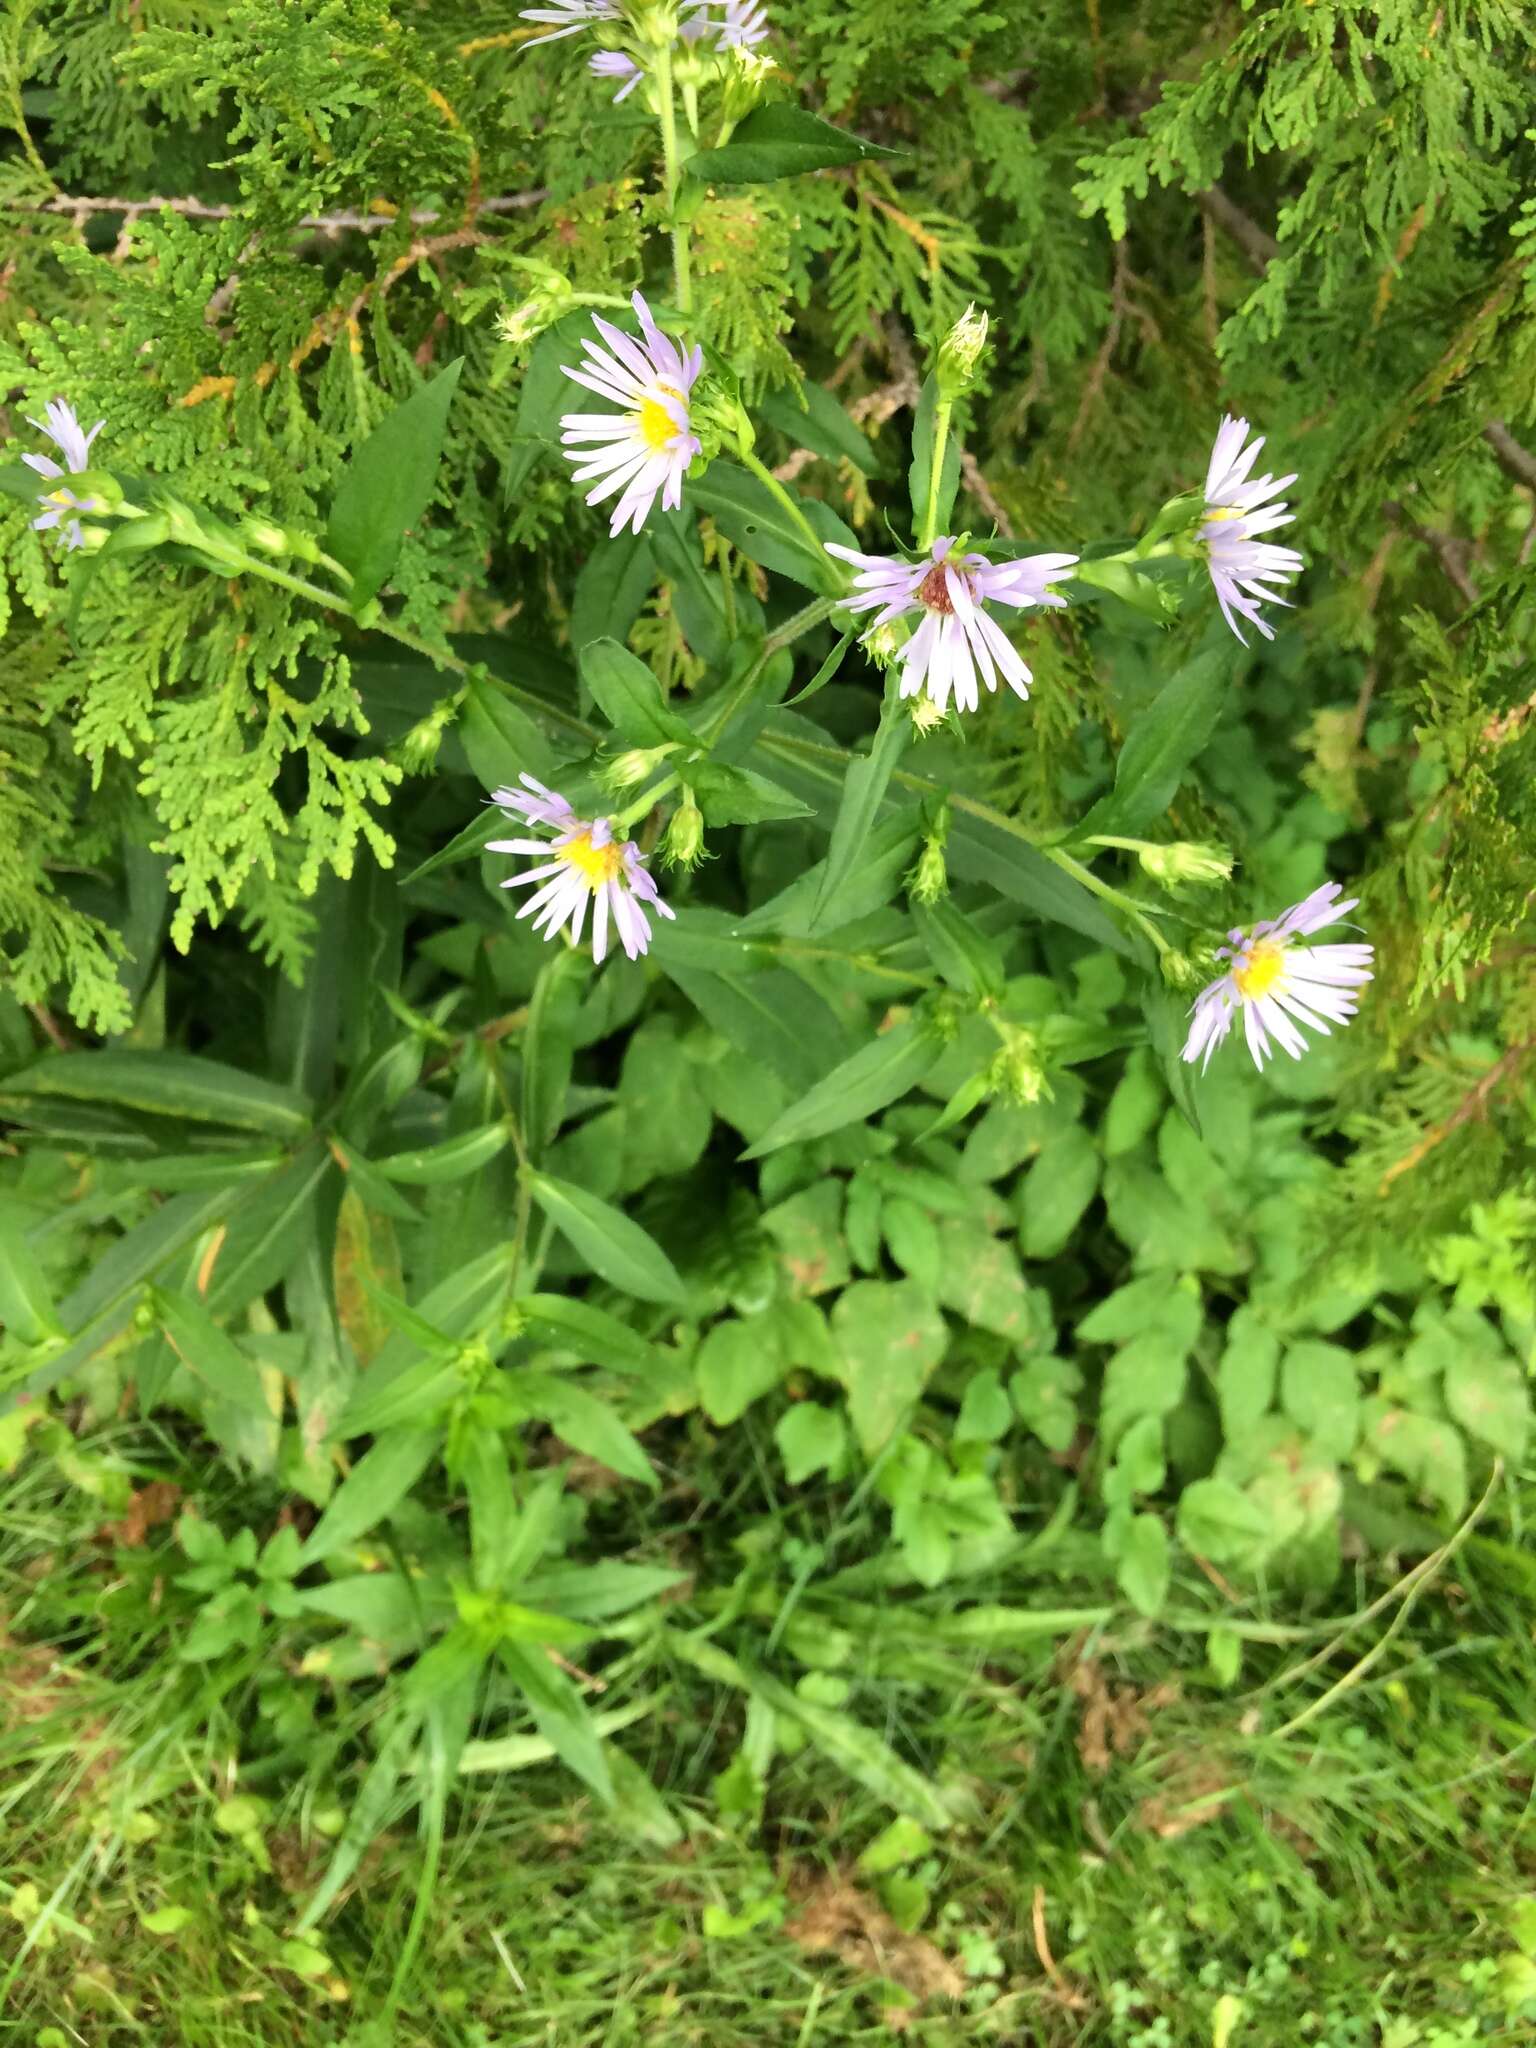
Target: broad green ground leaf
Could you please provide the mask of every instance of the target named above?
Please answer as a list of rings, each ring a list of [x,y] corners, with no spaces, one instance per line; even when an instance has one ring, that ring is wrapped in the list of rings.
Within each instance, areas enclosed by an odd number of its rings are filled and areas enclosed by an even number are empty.
[[[1101,1401],[1100,1433],[1106,1447],[1113,1446],[1128,1426],[1143,1416],[1165,1416],[1177,1406],[1186,1385],[1185,1351],[1162,1332],[1154,1330],[1133,1339],[1115,1354],[1106,1367]]]
[[[1116,1575],[1118,1584],[1137,1611],[1148,1618],[1157,1617],[1165,1604],[1171,1576],[1170,1548],[1167,1530],[1159,1517],[1148,1512],[1133,1516],[1116,1560]]]
[[[818,1471],[837,1472],[843,1463],[846,1451],[846,1426],[841,1411],[814,1401],[803,1400],[789,1407],[776,1426],[774,1434],[785,1468],[786,1476],[792,1485],[802,1485]]]
[[[1179,1538],[1189,1550],[1217,1564],[1250,1568],[1262,1558],[1271,1543],[1273,1531],[1269,1515],[1240,1488],[1219,1476],[1189,1482],[1180,1495],[1177,1519]]]
[[[694,1359],[701,1405],[712,1421],[721,1427],[737,1421],[750,1405],[777,1386],[788,1370],[774,1326],[767,1315],[743,1319],[733,1319],[716,1324],[706,1334]]]
[[[1286,1414],[1308,1435],[1321,1459],[1343,1461],[1353,1450],[1358,1432],[1360,1406],[1355,1358],[1349,1351],[1321,1340],[1305,1339],[1288,1344],[1282,1360],[1280,1374],[1281,1404]]]
[[[1450,1414],[1470,1434],[1490,1446],[1513,1465],[1523,1456],[1530,1429],[1531,1403],[1526,1379],[1514,1358],[1487,1349],[1468,1346],[1456,1365],[1444,1375],[1444,1398]]]
[[[332,504],[327,529],[327,548],[352,574],[350,598],[355,610],[373,597],[394,568],[404,536],[423,516],[434,493],[449,407],[464,361],[458,357],[396,408],[381,423],[351,457]]]
[[[1066,1246],[1098,1188],[1101,1162],[1093,1141],[1081,1127],[1074,1127],[1056,1143],[1048,1145],[1030,1166],[1020,1186],[1018,1199],[1020,1242],[1026,1258],[1042,1260],[1054,1259]]]
[[[540,1172],[529,1174],[529,1187],[534,1200],[597,1274],[622,1291],[652,1302],[675,1303],[683,1297],[683,1284],[669,1258],[646,1232],[611,1204],[570,1183]]]
[[[947,1330],[932,1300],[910,1280],[894,1283],[863,1280],[854,1282],[838,1298],[831,1315],[831,1332],[856,1436],[866,1457],[878,1452],[901,1425],[946,1351]]]
[[[1240,1305],[1229,1322],[1226,1343],[1218,1373],[1218,1394],[1224,1438],[1230,1443],[1238,1442],[1271,1407],[1276,1390],[1280,1351],[1280,1338],[1248,1307]]]

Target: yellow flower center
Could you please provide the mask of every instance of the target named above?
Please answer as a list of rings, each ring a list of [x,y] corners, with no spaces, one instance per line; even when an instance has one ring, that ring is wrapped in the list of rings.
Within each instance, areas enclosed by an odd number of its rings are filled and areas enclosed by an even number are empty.
[[[635,418],[641,438],[653,452],[663,451],[679,431],[675,418],[659,397],[646,397],[641,403]],[[684,403],[683,394],[670,384],[660,384],[656,389],[680,403]]]
[[[603,846],[595,846],[589,829],[558,849],[558,858],[581,873],[594,892],[623,873],[624,861],[621,845],[611,841]]]
[[[1233,980],[1244,1001],[1255,1001],[1268,994],[1284,974],[1284,947],[1272,940],[1262,939],[1250,945],[1233,971]]]

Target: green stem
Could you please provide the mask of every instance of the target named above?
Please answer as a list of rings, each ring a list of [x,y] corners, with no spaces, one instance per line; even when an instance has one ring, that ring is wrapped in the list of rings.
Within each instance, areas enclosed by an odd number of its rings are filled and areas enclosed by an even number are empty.
[[[257,576],[340,615],[368,631],[375,631],[433,662],[438,667],[467,678],[473,674],[476,666],[458,656],[422,640],[382,616],[364,625],[358,620],[344,597],[251,556],[230,556],[231,569]],[[596,742],[602,735],[584,720],[499,677],[494,680],[509,696],[549,721],[559,724],[582,738]]]
[[[780,502],[805,536],[819,560],[826,561],[823,542],[792,495],[755,454],[749,451],[741,451],[741,460],[758,477]]]
[[[1020,823],[981,801],[946,788],[933,780],[898,768],[892,773],[891,782],[926,795],[944,795],[953,808],[1015,838],[1071,875],[1085,888],[1120,911],[1147,935],[1160,954],[1171,951],[1168,942],[1140,905],[1096,876],[1092,870],[1057,848],[1044,844]],[[844,749],[776,734],[759,742],[770,751],[822,759],[844,765],[849,758]]]
[[[928,493],[918,551],[928,553],[937,537],[939,497],[953,405],[952,401],[940,398],[936,404]]]
[[[747,702],[773,655],[791,645],[816,625],[827,619],[841,600],[824,597],[815,601],[796,614],[774,633],[767,637],[761,652],[718,715],[700,736],[705,746],[712,746],[740,708]]]
[[[1173,949],[1146,911],[1132,899],[1103,881],[1088,867],[1056,847],[1041,847],[1042,854],[1101,900],[1114,905],[1136,925],[1152,942],[1159,954],[1167,954]]]
[[[622,812],[613,815],[611,820],[616,837],[627,832],[632,825],[647,814],[655,805],[680,779],[676,771],[667,774],[654,784]]]
[[[657,51],[655,63],[664,169],[664,185],[673,254],[675,304],[678,311],[685,314],[691,311],[690,255],[687,225],[676,220],[676,197],[681,175],[670,48],[664,46]]]

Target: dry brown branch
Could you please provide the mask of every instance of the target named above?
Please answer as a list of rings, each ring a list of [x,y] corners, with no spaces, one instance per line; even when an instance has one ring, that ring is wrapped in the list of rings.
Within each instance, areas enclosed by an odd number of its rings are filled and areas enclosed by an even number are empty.
[[[1481,434],[1492,450],[1500,468],[1516,482],[1526,488],[1536,491],[1536,457],[1516,441],[1502,421],[1492,420],[1483,429]]]
[[[1418,523],[1398,501],[1388,500],[1382,506],[1386,516],[1434,553],[1445,575],[1469,605],[1477,602],[1478,593],[1467,566],[1468,544],[1458,537]]]
[[[1240,247],[1254,270],[1262,275],[1268,264],[1281,255],[1281,244],[1232,201],[1218,184],[1194,195],[1195,203],[1207,217]]]
[[[1417,1166],[1427,1155],[1468,1122],[1485,1116],[1490,1099],[1536,1047],[1536,1039],[1527,1039],[1511,1047],[1480,1077],[1451,1115],[1429,1129],[1404,1157],[1393,1164],[1382,1177],[1378,1192],[1384,1195],[1394,1181]]]
[[[168,210],[190,219],[218,221],[245,217],[244,207],[207,203],[188,197],[153,197],[138,199],[104,196],[59,195],[45,200],[10,198],[0,203],[5,210],[72,216],[77,222],[97,214],[123,214],[129,227],[140,216]],[[369,232],[390,226],[403,217],[398,209],[381,205],[377,210],[366,212],[350,210],[301,217],[293,226],[312,232],[334,233],[346,230]],[[476,217],[510,214],[537,206],[549,196],[546,187],[520,193],[498,196],[479,202],[474,209]],[[404,216],[413,226],[431,226],[447,216],[435,209],[416,209]]]

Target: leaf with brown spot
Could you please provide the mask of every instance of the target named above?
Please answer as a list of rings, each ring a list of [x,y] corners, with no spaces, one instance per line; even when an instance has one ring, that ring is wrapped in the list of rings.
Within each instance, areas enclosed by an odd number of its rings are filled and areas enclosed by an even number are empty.
[[[392,1223],[388,1217],[369,1208],[350,1185],[345,1191],[338,1216],[333,1261],[333,1280],[338,1318],[362,1369],[371,1363],[391,1333],[392,1326],[376,1302],[378,1292],[403,1300],[405,1293],[400,1257]]]

